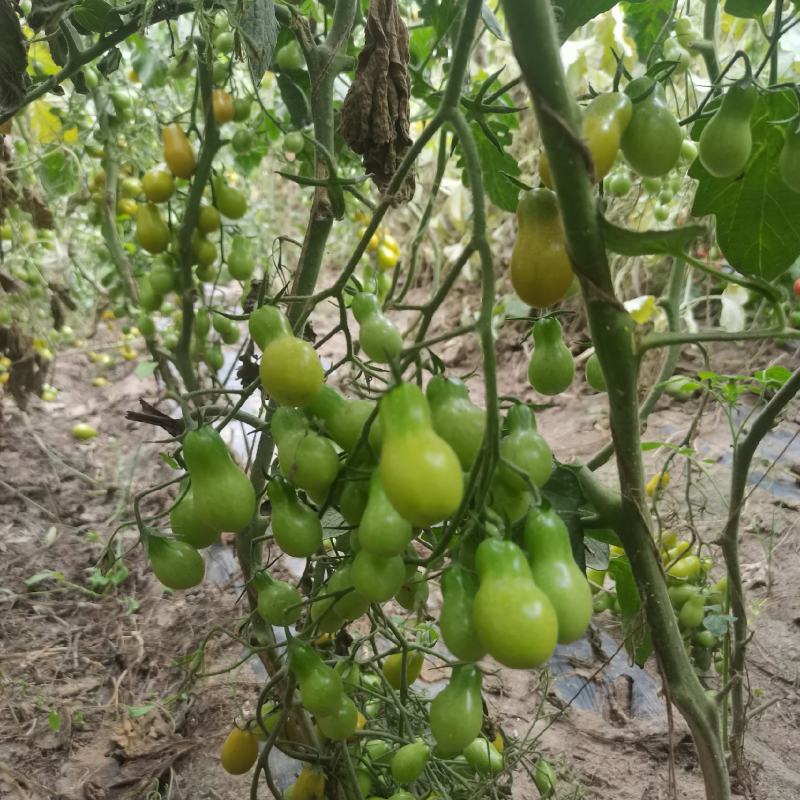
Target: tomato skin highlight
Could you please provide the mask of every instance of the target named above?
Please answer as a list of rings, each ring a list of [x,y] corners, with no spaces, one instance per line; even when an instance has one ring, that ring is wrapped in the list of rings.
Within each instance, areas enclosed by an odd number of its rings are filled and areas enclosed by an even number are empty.
[[[517,209],[518,232],[513,248],[510,263],[510,278],[514,290],[521,300],[536,308],[544,308],[557,302],[563,298],[572,283],[574,276],[566,247],[566,240],[555,193],[548,189],[535,189],[522,194]]]

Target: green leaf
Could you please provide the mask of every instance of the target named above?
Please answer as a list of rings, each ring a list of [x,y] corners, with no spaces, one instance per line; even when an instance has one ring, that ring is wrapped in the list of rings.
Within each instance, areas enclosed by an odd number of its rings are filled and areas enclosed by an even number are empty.
[[[134,719],[144,716],[151,712],[156,706],[152,704],[148,705],[140,706],[129,706],[127,709],[129,716]]]
[[[58,149],[47,154],[41,159],[38,170],[41,183],[46,194],[65,195],[74,191],[77,186],[77,181],[75,163],[73,158],[62,150]]]
[[[477,122],[472,122],[471,127],[478,149],[486,192],[494,204],[504,210],[511,212],[516,211],[519,189],[512,177],[519,175],[520,171],[517,161],[504,151],[500,152],[485,134]]]
[[[585,557],[583,531],[580,520],[579,509],[585,503],[585,499],[574,471],[567,467],[557,465],[548,481],[542,489],[542,495],[550,504],[565,524],[569,532],[574,557],[581,569],[585,569],[584,561]]]
[[[632,573],[630,565],[626,558],[614,558],[609,565],[609,571],[615,581],[617,597],[619,602],[622,620],[622,626],[626,649],[630,656],[639,667],[643,666],[652,651],[653,647],[648,627],[645,622],[638,591]]]
[[[243,40],[250,73],[254,86],[258,87],[272,60],[278,37],[278,26],[275,14],[274,0],[250,0],[241,4],[233,0],[228,0],[229,13]]]
[[[48,715],[48,724],[51,730],[55,732],[59,731],[61,727],[61,718],[59,713],[55,710],[51,710]]]
[[[157,366],[157,362],[151,361],[147,361],[145,362],[140,362],[136,367],[134,371],[135,376],[140,379],[145,379],[153,374]]]
[[[697,158],[688,173],[699,181],[691,214],[696,216],[715,215],[718,246],[732,267],[740,273],[772,282],[790,268],[800,254],[800,195],[787,187],[779,173],[778,160],[784,141],[783,132],[777,122],[787,120],[797,113],[797,102],[793,91],[761,93],[752,118],[751,125],[753,149],[743,176],[733,179],[720,179],[712,177]],[[702,120],[693,125],[692,136],[696,140],[708,120]]]
[[[552,4],[562,42],[566,41],[575,30],[585,24],[598,15],[611,9],[617,4],[617,0],[556,0]]]
[[[606,570],[610,562],[610,552],[608,543],[589,538],[584,538],[585,558],[585,567],[598,570]]]
[[[773,0],[726,0],[725,7],[725,12],[733,16],[743,18],[757,18],[763,15],[767,11]]]
[[[703,627],[713,633],[716,637],[721,638],[726,634],[729,625],[735,621],[735,616],[719,613],[712,613],[706,615],[703,622]],[[711,608],[720,608],[718,606]]]
[[[621,3],[624,13],[624,20],[636,45],[639,58],[642,62],[646,62],[652,48],[665,23],[668,18],[673,5],[672,0],[631,0]]]
[[[162,451],[159,455],[162,461],[173,470],[180,470],[181,468],[178,462],[170,455]]]
[[[695,225],[663,231],[654,230],[642,231],[633,231],[616,226],[604,218],[601,218],[601,225],[607,249],[620,255],[633,256],[657,254],[664,255],[678,255],[686,250],[687,246],[695,239],[706,233],[705,228]]]
[[[277,74],[277,84],[283,100],[289,113],[293,126],[298,129],[303,128],[311,119],[310,108],[306,94],[297,82],[285,72]],[[304,75],[306,83],[309,79]]]
[[[759,381],[763,383],[779,387],[784,385],[788,381],[792,374],[789,369],[781,365],[773,365],[764,370],[757,371],[754,376]]]
[[[62,581],[65,577],[63,573],[47,569],[39,572],[27,579],[24,584],[28,587],[32,587],[39,583],[47,580]]]
[[[495,15],[485,1],[482,6],[481,13],[482,19],[487,29],[491,33],[498,39],[502,41],[505,39],[502,29]]]

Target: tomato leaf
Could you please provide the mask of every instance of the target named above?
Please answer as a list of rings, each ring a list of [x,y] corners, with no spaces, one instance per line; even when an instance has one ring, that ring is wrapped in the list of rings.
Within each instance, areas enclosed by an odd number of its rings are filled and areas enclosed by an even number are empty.
[[[604,218],[601,218],[601,224],[607,249],[620,255],[633,256],[656,254],[667,255],[680,255],[692,241],[706,232],[704,227],[695,225],[668,230],[661,230],[633,231],[616,226]]]
[[[272,60],[278,37],[278,26],[275,14],[274,0],[250,0],[243,4],[229,0],[228,5],[231,20],[235,23],[243,40],[251,78],[255,87],[258,87]]]
[[[478,148],[484,182],[486,191],[493,203],[503,210],[514,212],[517,206],[519,189],[513,177],[520,174],[520,169],[516,160],[503,150],[498,150],[497,146],[486,136],[480,124],[473,122],[471,128]]]
[[[567,467],[557,465],[550,478],[542,489],[542,495],[550,504],[565,524],[569,532],[574,558],[581,569],[585,569],[585,559],[583,530],[580,522],[579,509],[585,503],[585,499],[574,471]]]
[[[652,651],[653,647],[648,627],[645,622],[638,592],[627,557],[614,558],[609,565],[609,571],[614,579],[621,613],[623,631],[626,650],[637,665],[642,667]]]
[[[586,568],[601,570],[606,570],[610,562],[610,549],[607,543],[588,537],[584,539],[585,561]]]
[[[157,362],[151,361],[146,361],[138,364],[134,371],[136,377],[141,380],[146,378],[152,375],[157,367]]]
[[[285,72],[277,74],[277,84],[283,100],[289,113],[293,126],[299,129],[304,127],[311,119],[310,107],[306,94],[296,81]],[[307,82],[308,78],[304,76]]]
[[[58,149],[50,152],[41,159],[38,170],[42,186],[46,194],[53,195],[65,195],[75,190],[77,183],[77,179],[74,159],[62,150]]]
[[[617,0],[557,0],[552,4],[559,30],[561,42],[565,42],[574,31],[598,15],[611,9],[617,4]]]
[[[725,7],[725,12],[733,16],[743,18],[757,18],[763,15],[767,11],[773,0],[726,0]]]
[[[691,214],[696,216],[715,215],[718,244],[730,265],[740,273],[772,282],[789,269],[800,254],[800,195],[790,189],[781,178],[778,161],[784,142],[783,128],[775,123],[789,119],[797,113],[797,103],[793,90],[760,94],[751,122],[753,145],[751,156],[742,176],[732,179],[718,179],[710,175],[697,158],[688,174],[699,181]],[[696,140],[706,123],[706,119],[696,122],[692,129],[692,138]]]
[[[635,42],[639,59],[645,63],[655,42],[668,18],[673,5],[672,0],[630,0],[621,3],[624,13],[624,19],[631,35]]]
[[[488,31],[498,39],[504,42],[505,38],[502,29],[495,15],[485,1],[482,6],[481,13],[482,20]]]

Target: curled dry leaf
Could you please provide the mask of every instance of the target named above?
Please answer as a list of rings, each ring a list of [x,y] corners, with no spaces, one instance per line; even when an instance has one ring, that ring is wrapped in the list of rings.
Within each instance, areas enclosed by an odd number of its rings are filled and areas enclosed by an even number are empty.
[[[385,191],[401,160],[412,143],[409,133],[410,118],[408,65],[409,57],[409,37],[407,28],[400,15],[396,0],[371,0],[366,26],[365,45],[359,56],[355,77],[343,104],[340,132],[351,148],[363,157],[363,165],[381,191]],[[398,206],[409,201],[414,196],[415,180],[413,169],[408,174],[393,199],[393,205]]]

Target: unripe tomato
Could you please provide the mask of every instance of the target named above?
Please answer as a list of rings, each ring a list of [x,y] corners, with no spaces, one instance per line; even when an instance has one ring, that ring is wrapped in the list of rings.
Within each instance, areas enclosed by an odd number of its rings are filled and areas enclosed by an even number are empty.
[[[228,55],[233,52],[235,39],[233,31],[223,30],[214,38],[214,46],[217,51],[226,55]]]
[[[698,154],[698,148],[694,141],[688,138],[683,140],[680,152],[681,159],[688,162],[694,161]]]
[[[610,193],[618,197],[622,197],[628,194],[632,185],[630,177],[626,174],[618,171],[610,176],[606,183],[607,188]]]
[[[123,197],[135,199],[141,194],[143,186],[141,181],[137,178],[133,177],[126,177],[121,183],[120,190]]]
[[[234,121],[239,122],[247,120],[250,116],[252,104],[250,98],[236,98],[234,101]]]
[[[222,215],[229,219],[239,219],[244,216],[248,207],[246,197],[238,190],[228,185],[222,179],[218,179],[214,182],[215,194],[215,205]]]
[[[657,204],[653,210],[653,215],[656,220],[661,222],[666,221],[669,217],[670,213],[669,208],[661,204]]]
[[[430,748],[421,739],[399,749],[392,758],[391,767],[392,776],[398,784],[410,783],[418,778],[427,764],[430,754]]]
[[[402,681],[403,653],[395,653],[388,656],[383,663],[382,670],[384,676],[391,687],[397,690],[401,689]],[[406,653],[405,685],[408,686],[415,682],[421,673],[422,668],[424,661],[424,654],[418,650],[414,650]]]
[[[393,269],[397,265],[399,258],[399,253],[393,249],[382,243],[377,249],[376,254],[376,262],[379,269],[384,271]]]
[[[136,217],[136,237],[141,247],[148,252],[155,254],[162,252],[168,247],[171,238],[170,232],[157,207],[152,202],[138,206]]]
[[[320,730],[327,737],[335,741],[342,741],[353,735],[357,729],[358,719],[358,711],[352,700],[345,695],[336,711],[330,715],[317,717],[317,722]]]
[[[305,140],[303,134],[299,131],[292,131],[284,136],[284,151],[288,153],[297,154],[303,151],[305,144]]]
[[[228,774],[239,775],[247,773],[255,763],[258,757],[258,738],[250,731],[234,727],[229,734],[224,743],[220,755],[222,766]]]
[[[200,207],[198,217],[198,228],[204,235],[219,230],[221,222],[220,212],[212,206],[204,205]]]
[[[231,140],[231,146],[236,153],[246,153],[251,149],[253,142],[252,134],[247,129],[241,128],[235,132]]]
[[[73,438],[82,441],[91,439],[97,436],[97,432],[94,427],[86,423],[76,423],[71,430]]]
[[[129,197],[121,197],[117,203],[117,213],[121,215],[133,216],[136,212],[138,208],[138,205],[135,200]]]
[[[276,63],[279,69],[283,71],[293,71],[301,69],[304,65],[304,59],[302,51],[298,42],[295,39],[279,49],[276,55]]]
[[[166,170],[155,167],[147,171],[142,179],[142,188],[147,199],[153,203],[160,203],[165,202],[171,198],[174,192],[175,186],[173,175]]]
[[[532,306],[542,308],[557,302],[563,298],[573,280],[573,274],[566,248],[566,241],[555,194],[550,189],[536,189],[522,194],[517,210],[518,231],[510,261],[510,274],[513,287],[520,299]]]
[[[192,251],[200,268],[207,268],[214,264],[217,258],[217,247],[213,242],[201,235],[193,236],[192,243]]]
[[[186,542],[179,540],[172,540],[150,535],[146,543],[147,553],[154,573],[162,584],[174,590],[187,589],[195,586],[202,582],[205,570],[205,564],[203,559],[196,549]]]
[[[630,82],[624,91],[633,101],[633,115],[622,137],[622,150],[625,157],[634,169],[641,175],[651,177],[659,177],[670,171],[678,160],[683,140],[683,135],[677,121],[667,105],[664,87],[649,77],[641,77]]]
[[[292,336],[282,336],[268,345],[264,351],[260,367],[261,383],[267,393],[281,405],[300,406],[307,405],[313,401],[321,389],[324,381],[324,372],[316,352],[310,343]]]
[[[218,124],[222,124],[232,121],[234,117],[234,106],[233,99],[229,93],[223,89],[214,89],[212,92],[212,107],[214,118]]]
[[[178,123],[172,123],[164,128],[162,132],[164,161],[175,176],[187,179],[191,177],[196,167],[196,160],[194,151],[188,138]]]
[[[214,83],[221,86],[226,82],[229,76],[231,67],[230,62],[222,61],[217,60],[214,64],[212,70],[212,77]]]

